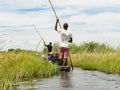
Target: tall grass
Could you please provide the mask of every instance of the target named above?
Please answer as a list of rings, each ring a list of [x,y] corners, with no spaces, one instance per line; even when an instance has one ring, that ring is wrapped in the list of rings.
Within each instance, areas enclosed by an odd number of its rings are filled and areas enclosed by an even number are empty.
[[[84,69],[91,70],[97,70],[102,71],[108,73],[115,73],[120,74],[120,60],[119,55],[120,57],[120,51],[118,50],[116,50],[105,44],[101,44],[94,42],[88,42],[90,43],[85,43],[79,46],[74,45],[74,44],[72,45],[70,50],[72,51],[72,55],[73,65],[76,67],[80,67]]]
[[[120,53],[114,53],[100,54],[96,54],[98,53],[90,54],[87,53],[83,54],[79,55],[81,54],[73,54],[72,57],[74,61],[72,62],[74,62],[74,66],[84,68],[82,69],[93,70],[97,70],[102,71],[108,73],[115,73],[120,74],[120,59],[119,57]]]
[[[59,44],[60,43],[56,42],[54,43],[53,44],[53,52],[55,53],[59,52]],[[47,48],[45,48],[47,47],[43,48],[43,53],[47,53]]]
[[[19,49],[13,50],[15,49],[9,49],[8,52],[0,52],[0,90],[11,90],[12,85],[17,85],[19,81],[26,80],[31,80],[31,81],[36,78],[42,78],[51,76],[59,73],[59,69],[57,65],[55,64],[49,63],[49,61],[47,60],[43,60],[38,56],[36,56],[36,52],[32,51],[28,51]],[[97,70],[102,71],[108,73],[115,73],[120,74],[120,60],[119,55],[120,57],[120,51],[112,48],[108,45],[94,42],[87,42],[89,43],[84,43],[80,45],[72,44],[70,47],[70,49],[72,60],[74,67],[78,67],[89,70]],[[53,50],[54,52],[58,52],[59,48],[59,44],[57,43],[55,44],[53,44]],[[46,47],[43,52],[46,53]],[[39,53],[42,54],[42,52]],[[69,63],[70,65],[70,62]]]
[[[108,45],[104,43],[100,43],[91,41],[92,42],[85,42],[80,45],[72,44],[70,45],[70,49],[71,53],[84,53],[82,52],[89,53],[108,53],[112,51],[113,51],[115,50]]]
[[[35,52],[25,51],[27,52],[23,51],[18,52],[14,51],[9,51],[11,52],[0,52],[0,69],[1,67],[0,72],[0,90],[11,90],[12,85],[17,85],[19,81],[26,80],[32,80],[36,78],[42,78],[51,76],[59,73],[59,71],[57,65],[53,64],[49,62],[47,61],[49,60],[42,60],[38,57],[35,54]]]

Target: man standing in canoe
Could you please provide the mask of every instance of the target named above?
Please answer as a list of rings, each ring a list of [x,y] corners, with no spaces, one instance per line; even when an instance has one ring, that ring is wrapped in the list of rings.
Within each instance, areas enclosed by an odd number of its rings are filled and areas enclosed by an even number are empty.
[[[48,55],[49,57],[52,53],[52,42],[49,42],[49,44],[47,46],[44,40],[43,43],[44,41],[44,46],[46,46],[48,50]]]
[[[59,19],[57,19],[55,25],[55,29],[61,36],[60,48],[59,53],[60,65],[67,66],[67,61],[69,54],[69,43],[72,43],[73,40],[72,36],[72,34],[69,30],[68,32],[68,23],[64,23],[63,25],[63,29],[58,29],[58,27]]]

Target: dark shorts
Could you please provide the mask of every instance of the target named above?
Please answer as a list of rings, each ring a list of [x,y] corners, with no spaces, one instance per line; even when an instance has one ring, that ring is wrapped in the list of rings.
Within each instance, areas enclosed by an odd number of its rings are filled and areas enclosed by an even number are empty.
[[[69,54],[69,48],[65,47],[60,47],[59,58],[60,59],[67,59]]]

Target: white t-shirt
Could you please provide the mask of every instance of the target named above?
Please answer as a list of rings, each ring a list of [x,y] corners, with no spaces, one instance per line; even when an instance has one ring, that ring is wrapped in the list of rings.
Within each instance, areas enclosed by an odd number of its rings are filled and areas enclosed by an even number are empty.
[[[57,31],[59,32],[61,36],[61,40],[60,45],[62,47],[68,47],[69,43],[69,39],[72,38],[72,35],[70,31],[63,29],[58,29]]]

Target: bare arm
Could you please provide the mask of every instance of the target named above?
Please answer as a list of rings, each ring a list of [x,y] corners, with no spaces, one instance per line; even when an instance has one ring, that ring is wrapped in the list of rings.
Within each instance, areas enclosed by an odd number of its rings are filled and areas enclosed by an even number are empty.
[[[60,19],[57,19],[55,25],[55,30],[58,31],[58,26],[57,28],[59,20]]]
[[[45,40],[44,42],[43,40],[44,46],[46,46]]]

